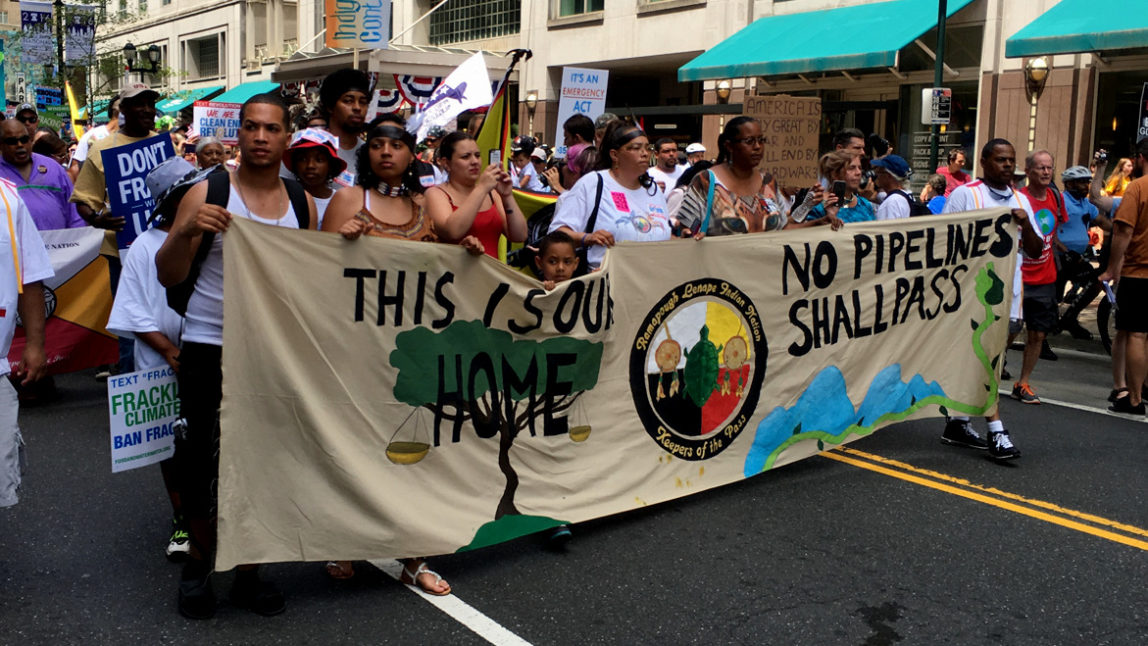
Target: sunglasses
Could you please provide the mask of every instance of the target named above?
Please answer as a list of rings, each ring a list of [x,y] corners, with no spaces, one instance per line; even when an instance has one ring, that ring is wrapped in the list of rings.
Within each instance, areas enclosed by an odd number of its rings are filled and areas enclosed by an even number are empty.
[[[16,119],[23,123],[38,123],[38,115],[33,115],[31,116],[17,116]]]
[[[1,140],[0,141],[1,142],[6,145],[24,145],[28,143],[31,139],[29,135],[24,135],[20,137],[6,137]]]

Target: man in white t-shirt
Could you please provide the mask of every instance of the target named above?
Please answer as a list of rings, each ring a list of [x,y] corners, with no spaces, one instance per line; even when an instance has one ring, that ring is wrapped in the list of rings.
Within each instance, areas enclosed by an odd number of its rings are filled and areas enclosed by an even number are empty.
[[[43,376],[46,362],[44,344],[45,304],[41,282],[55,275],[41,238],[31,217],[14,184],[0,178],[0,190],[5,198],[2,209],[7,220],[0,228],[0,337],[0,387],[0,508],[17,504],[24,462],[23,442],[17,422],[19,405],[17,394],[8,376],[13,370],[7,359],[16,326],[16,317],[18,312],[25,331],[25,345],[21,362],[14,370],[23,385],[28,385]]]
[[[1009,330],[1010,339],[1020,332],[1022,291],[1023,287],[1021,272],[1022,254],[1032,258],[1040,257],[1045,242],[1037,231],[1039,224],[1026,197],[1012,189],[1012,179],[1016,164],[1015,148],[1006,139],[992,139],[982,148],[981,165],[984,174],[982,178],[956,188],[949,196],[943,213],[954,213],[1000,206],[1012,208],[1013,217],[1020,227],[1020,246],[1013,281],[1013,299],[1011,304]],[[1012,443],[1008,432],[1004,428],[998,412],[986,418],[989,432],[987,443],[972,427],[968,417],[954,416],[949,418],[942,439],[944,443],[978,449],[988,449],[990,457],[999,460],[1018,458],[1021,454]]]
[[[115,99],[110,102],[107,113],[109,120],[107,124],[94,127],[85,132],[78,142],[70,164],[67,170],[69,176],[74,184],[82,166],[88,155],[89,149],[92,143],[105,138],[113,133],[118,129],[119,105],[119,100]]]
[[[363,142],[360,136],[366,127],[365,120],[370,98],[370,80],[366,74],[353,68],[344,68],[331,73],[323,80],[319,95],[321,108],[328,116],[328,125],[327,130],[339,140],[337,151],[338,155],[347,165],[347,169],[336,178],[336,183],[346,186],[354,185],[357,163],[356,155]]]
[[[678,165],[678,150],[676,142],[669,138],[661,138],[655,142],[655,165],[650,168],[648,173],[664,194],[667,194],[675,188],[677,180],[688,167],[684,165]]]
[[[208,252],[201,260],[186,311],[179,361],[179,395],[186,428],[176,436],[176,461],[181,487],[181,501],[190,532],[191,550],[179,584],[178,609],[186,618],[205,619],[215,615],[215,597],[210,580],[216,536],[213,510],[217,503],[214,483],[218,475],[219,406],[222,399],[223,279],[223,238],[233,218],[241,217],[286,228],[315,227],[318,218],[314,203],[295,182],[279,177],[280,164],[288,144],[289,111],[278,93],[256,95],[243,104],[239,114],[238,146],[244,163],[227,180],[227,206],[208,202],[211,180],[193,186],[180,202],[173,227],[157,253],[155,262],[159,281],[169,289],[183,282],[191,273],[200,246],[210,239]],[[257,569],[240,567],[231,592],[231,603],[265,616],[278,614],[286,608],[283,596],[273,584],[260,580]],[[309,213],[298,213],[292,194],[300,195]],[[289,196],[284,205],[283,192]]]

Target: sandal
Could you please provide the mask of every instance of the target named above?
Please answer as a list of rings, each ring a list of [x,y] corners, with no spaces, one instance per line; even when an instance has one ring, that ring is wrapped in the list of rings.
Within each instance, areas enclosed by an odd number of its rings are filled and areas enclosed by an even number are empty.
[[[346,580],[354,577],[354,572],[352,562],[348,561],[328,561],[325,566],[326,572],[332,579],[339,580]]]
[[[419,576],[422,574],[428,574],[435,577],[435,584],[442,582],[443,578],[437,573],[430,569],[425,562],[420,560],[418,566],[413,573],[408,569],[408,565],[404,564],[400,577],[400,582],[404,584],[416,587],[424,593],[436,596],[444,596],[451,595],[451,590],[449,583],[445,591],[437,591],[433,588],[425,586],[419,583]]]

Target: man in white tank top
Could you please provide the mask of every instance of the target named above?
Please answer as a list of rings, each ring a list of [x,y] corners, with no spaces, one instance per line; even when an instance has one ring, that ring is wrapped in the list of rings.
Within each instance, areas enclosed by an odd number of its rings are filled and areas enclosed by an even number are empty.
[[[213,233],[211,249],[202,263],[192,296],[188,301],[179,375],[181,405],[187,428],[177,435],[175,459],[179,475],[182,501],[191,537],[191,554],[182,574],[179,589],[179,611],[188,618],[207,619],[215,612],[215,598],[210,579],[215,543],[214,511],[216,504],[214,485],[218,475],[219,417],[222,381],[221,364],[223,309],[223,236],[233,218],[241,217],[276,226],[298,228],[301,220],[314,230],[317,220],[314,202],[307,196],[308,218],[299,218],[292,207],[286,186],[279,175],[280,163],[288,142],[288,110],[279,95],[267,94],[251,97],[241,108],[238,144],[244,162],[230,178],[230,197],[225,207],[207,203],[207,181],[192,187],[181,201],[172,230],[155,258],[159,281],[168,288],[182,282],[188,276],[205,232]],[[254,566],[240,566],[231,593],[231,603],[264,615],[276,615],[285,609],[284,597],[272,583],[261,581]]]

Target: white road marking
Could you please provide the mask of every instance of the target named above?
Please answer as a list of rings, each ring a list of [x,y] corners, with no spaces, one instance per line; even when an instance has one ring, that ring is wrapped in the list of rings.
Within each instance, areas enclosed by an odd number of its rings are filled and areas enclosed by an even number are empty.
[[[1115,413],[1105,408],[1101,408],[1047,398],[1040,395],[1041,405],[1047,404],[1057,406],[1065,407],[1073,409],[1112,417],[1134,422],[1148,423],[1148,417]],[[1007,397],[1011,398],[1011,390],[1002,388],[998,391],[1002,397]]]
[[[407,588],[443,612],[495,646],[531,646],[529,643],[463,601],[457,595],[437,596],[427,594],[415,586],[407,585]],[[393,559],[378,559],[366,561],[399,582],[403,565]]]

